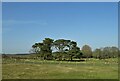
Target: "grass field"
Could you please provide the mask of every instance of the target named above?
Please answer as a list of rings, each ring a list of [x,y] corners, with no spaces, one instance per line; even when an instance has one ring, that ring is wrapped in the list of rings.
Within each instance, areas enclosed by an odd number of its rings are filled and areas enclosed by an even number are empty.
[[[83,62],[76,62],[58,61],[50,61],[32,60],[19,60],[11,59],[13,60],[7,59],[3,59],[2,70],[2,78],[5,79],[118,79],[118,59],[116,58],[112,59],[108,59],[102,60],[94,59],[90,59]]]

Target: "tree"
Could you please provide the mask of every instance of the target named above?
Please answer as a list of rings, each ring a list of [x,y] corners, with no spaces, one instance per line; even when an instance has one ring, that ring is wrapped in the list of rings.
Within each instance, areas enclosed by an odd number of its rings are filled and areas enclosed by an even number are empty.
[[[92,57],[92,50],[90,46],[86,45],[85,44],[82,48],[83,57],[90,58]]]
[[[51,59],[52,57],[52,48],[53,42],[54,40],[49,38],[45,38],[43,41],[43,45],[42,52],[44,55],[44,59]]]
[[[57,50],[59,51],[57,52],[64,52],[65,47],[68,45],[69,41],[64,39],[59,39],[55,41],[54,40],[54,45],[56,49]]]
[[[118,48],[116,47],[104,47],[102,51],[103,53],[103,58],[113,58],[118,56]]]
[[[54,40],[49,38],[45,38],[43,41],[43,43],[36,43],[33,45],[32,46],[33,50],[37,55],[38,56],[43,57],[43,59],[51,59],[52,57],[52,48],[53,42]]]
[[[32,45],[33,50],[31,50],[35,53],[38,53],[37,44],[36,42],[34,45]]]
[[[65,53],[66,55],[65,51],[68,50],[68,45],[70,41],[71,40],[59,39],[55,41],[54,40],[54,44],[53,42],[55,49],[56,49],[58,53],[57,54],[57,58],[60,60],[62,60],[62,58],[66,57]]]
[[[97,49],[99,48],[95,49],[95,51],[93,53],[93,57],[95,58],[99,58],[100,60],[102,52],[101,49]]]
[[[112,52],[111,53],[113,58],[118,57],[119,49],[117,47],[113,46],[111,48]]]
[[[79,59],[81,59],[83,55],[83,54],[80,50],[76,55],[75,57]]]
[[[69,48],[68,54],[71,61],[72,61],[73,57],[77,57],[75,56],[79,57],[76,55],[80,53],[80,49],[81,48],[77,47],[77,43],[75,41],[71,41],[68,46]]]
[[[119,51],[117,47],[111,46],[113,47],[106,47],[98,49],[95,50],[93,54],[94,57],[97,58],[102,59],[113,58],[118,57],[118,51]]]

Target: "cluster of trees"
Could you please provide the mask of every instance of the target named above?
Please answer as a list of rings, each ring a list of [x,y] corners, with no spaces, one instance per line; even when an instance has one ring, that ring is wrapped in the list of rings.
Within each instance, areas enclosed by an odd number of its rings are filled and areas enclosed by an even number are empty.
[[[93,52],[92,49],[90,46],[86,45],[83,46],[81,50],[80,49],[77,45],[77,42],[69,40],[62,39],[54,40],[50,38],[46,38],[40,43],[35,43],[32,47],[32,52],[36,54],[38,58],[39,57],[41,59],[47,60],[51,59],[66,60],[73,60],[73,58],[81,59],[82,58],[97,58],[101,59],[108,58],[114,58],[118,56],[118,48],[116,47],[108,47],[97,49],[96,48]]]
[[[41,43],[36,43],[32,46],[33,50],[32,51],[37,54],[37,56],[43,59],[54,59],[52,58],[62,60],[68,59],[72,60],[74,56],[76,58],[81,58],[82,56],[82,54],[79,47],[77,46],[77,42],[69,40],[61,39],[55,40],[54,42],[54,40],[49,38],[45,38]]]
[[[113,47],[107,47],[96,49],[95,50],[94,52],[93,50],[93,57],[96,58],[103,59],[110,58],[114,58],[118,57],[119,49],[117,47],[111,46]]]

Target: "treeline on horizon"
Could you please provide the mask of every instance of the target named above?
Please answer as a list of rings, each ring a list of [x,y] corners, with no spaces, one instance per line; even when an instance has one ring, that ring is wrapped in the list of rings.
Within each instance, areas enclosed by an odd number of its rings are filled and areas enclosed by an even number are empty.
[[[37,58],[45,60],[50,60],[54,59],[59,60],[70,60],[72,61],[74,59],[89,58],[105,59],[110,58],[114,58],[118,57],[118,53],[119,49],[118,48],[114,46],[110,47],[98,48],[93,51],[92,52],[92,48],[88,45],[84,45],[80,50],[80,47],[78,47],[77,42],[70,40],[62,39],[54,40],[50,38],[45,38],[42,42],[36,43],[33,45],[32,44],[32,48],[31,53],[36,54]]]

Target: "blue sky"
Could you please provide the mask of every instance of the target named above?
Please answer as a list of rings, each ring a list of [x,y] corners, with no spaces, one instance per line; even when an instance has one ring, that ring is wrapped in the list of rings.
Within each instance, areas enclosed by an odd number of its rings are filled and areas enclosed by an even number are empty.
[[[34,2],[30,3],[20,3],[22,2],[16,3],[5,3],[5,1],[2,5],[3,11],[2,9],[3,32],[2,30],[3,46],[3,53],[26,53],[30,50],[32,45],[36,42],[41,42],[44,38],[49,37],[56,40],[57,39],[61,39],[61,38],[73,40],[77,42],[79,47],[81,48],[82,46],[86,44],[90,45],[93,49],[108,46],[117,46],[118,44],[118,3],[116,2],[110,2],[112,3],[106,2],[101,2],[103,3],[97,2],[93,2],[87,3],[89,2],[82,3],[84,2],[74,3],[64,3],[66,2],[61,3],[57,3],[53,2],[49,3],[45,3],[41,2],[37,3]]]

